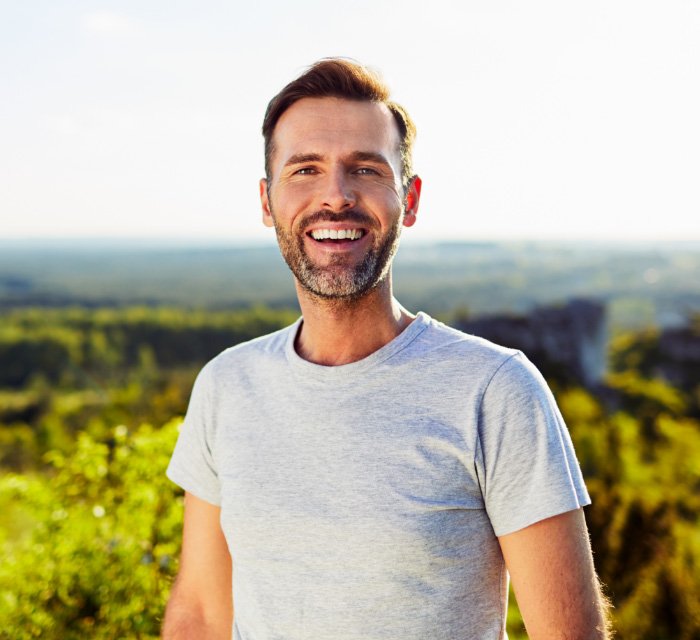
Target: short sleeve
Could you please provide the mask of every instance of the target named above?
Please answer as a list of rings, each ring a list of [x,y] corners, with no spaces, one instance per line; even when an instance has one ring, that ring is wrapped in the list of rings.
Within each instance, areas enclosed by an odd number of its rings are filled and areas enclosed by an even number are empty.
[[[501,536],[521,529],[541,520],[584,506],[590,502],[570,436],[550,389],[539,372],[522,353],[518,352],[505,361],[495,373],[484,392],[480,408],[476,454],[476,466],[487,512],[496,535]]]
[[[195,382],[184,422],[181,426],[177,442],[166,473],[167,477],[186,491],[201,499],[218,506],[221,504],[219,477],[212,451],[212,441],[214,434],[213,406],[211,401],[212,391],[211,363],[201,371]]]

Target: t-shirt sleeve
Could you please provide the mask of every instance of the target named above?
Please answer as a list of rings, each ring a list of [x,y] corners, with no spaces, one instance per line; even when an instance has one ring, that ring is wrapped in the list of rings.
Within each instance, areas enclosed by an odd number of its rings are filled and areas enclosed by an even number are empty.
[[[219,476],[212,451],[212,443],[215,433],[215,423],[211,398],[212,394],[211,363],[201,371],[194,385],[185,419],[181,426],[177,442],[166,473],[167,477],[186,491],[197,497],[217,506],[221,504]]]
[[[487,511],[496,535],[501,536],[521,529],[539,521],[586,505],[590,502],[570,436],[550,389],[539,372],[519,351],[502,364],[491,379],[484,393],[480,409],[476,455],[476,465]]]

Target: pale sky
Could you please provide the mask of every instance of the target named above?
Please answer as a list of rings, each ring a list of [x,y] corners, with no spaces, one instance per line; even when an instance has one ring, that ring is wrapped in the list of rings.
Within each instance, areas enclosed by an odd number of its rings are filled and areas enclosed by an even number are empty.
[[[419,126],[414,164],[424,183],[419,222],[403,235],[419,239],[510,240],[515,239],[700,240],[700,3],[695,0],[639,1],[532,1],[356,0],[352,2],[267,0],[263,2],[142,0],[136,1],[0,0],[0,238],[39,237],[110,237],[231,240],[272,239],[272,231],[261,225],[257,183],[263,172],[261,121],[267,100],[317,58],[335,55],[350,56],[379,70]]]

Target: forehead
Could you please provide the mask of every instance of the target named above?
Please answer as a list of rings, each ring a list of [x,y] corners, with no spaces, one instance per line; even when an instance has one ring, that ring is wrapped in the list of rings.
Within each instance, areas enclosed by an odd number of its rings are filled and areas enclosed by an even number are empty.
[[[390,159],[399,159],[400,138],[397,124],[390,110],[382,103],[326,97],[322,98],[304,98],[296,102],[283,113],[274,129],[273,138],[273,165],[294,154],[308,152],[326,154],[368,151],[383,153]]]

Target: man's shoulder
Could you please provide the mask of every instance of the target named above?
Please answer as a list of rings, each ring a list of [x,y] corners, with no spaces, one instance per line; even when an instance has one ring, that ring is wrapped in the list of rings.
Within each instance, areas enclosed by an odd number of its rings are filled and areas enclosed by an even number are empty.
[[[520,353],[518,350],[494,343],[484,338],[471,334],[466,333],[430,317],[428,329],[422,336],[424,348],[437,353],[442,357],[460,360],[468,359],[473,362],[496,363],[502,363],[509,359],[513,356]]]
[[[261,358],[268,359],[281,358],[285,357],[285,351],[290,338],[290,334],[294,333],[298,327],[298,321],[293,324],[271,333],[260,336],[237,344],[226,349],[216,356],[205,365],[204,369],[209,370],[213,373],[244,367],[253,362],[259,362]]]
[[[541,373],[522,351],[504,346],[431,320],[430,331],[426,331],[426,343],[425,352],[430,354],[425,360],[424,372],[434,372],[443,378],[447,376],[453,381],[461,380],[477,386],[484,392],[489,389],[489,397],[499,402],[520,399],[524,404],[537,397],[548,403],[551,401],[551,390]]]

